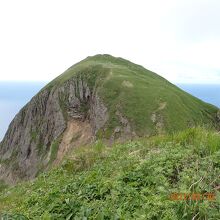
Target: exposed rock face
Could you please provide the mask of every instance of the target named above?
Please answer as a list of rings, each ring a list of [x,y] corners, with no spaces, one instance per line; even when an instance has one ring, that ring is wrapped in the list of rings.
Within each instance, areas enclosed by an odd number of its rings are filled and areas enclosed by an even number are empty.
[[[89,120],[82,121],[80,120],[76,120],[72,119],[67,122],[67,127],[65,131],[62,136],[62,140],[59,146],[56,159],[54,160],[53,165],[56,165],[60,163],[64,157],[72,147],[77,146],[83,146],[93,141],[94,140],[93,131],[93,130],[90,123],[89,124]],[[50,159],[51,150],[49,154],[48,155]]]
[[[162,134],[165,133],[164,130],[164,119],[161,113],[162,110],[166,108],[167,103],[166,102],[162,102],[158,105],[160,106],[152,113],[151,118],[152,121],[155,125],[156,131],[158,134]]]
[[[95,135],[99,128],[103,127],[108,118],[108,114],[107,109],[98,95],[97,90],[89,88],[87,82],[79,78],[72,78],[59,87],[46,88],[37,95],[19,112],[11,123],[7,132],[1,144],[0,151],[0,179],[3,179],[7,182],[13,183],[18,181],[20,179],[29,179],[35,177],[39,171],[45,168],[52,162],[51,160],[57,158],[51,158],[55,152],[60,151],[59,146],[62,141],[63,135],[67,127],[68,121],[88,121],[89,125],[91,128],[89,134],[92,137],[87,139],[90,140]],[[80,134],[76,139],[81,138]]]
[[[118,141],[122,141],[134,138],[136,135],[135,131],[133,131],[131,127],[129,122],[126,117],[125,118],[119,110],[116,111],[116,116],[118,117],[120,124],[120,126],[117,126],[112,134],[110,139],[110,143],[112,143],[117,139]],[[119,105],[118,108],[119,109],[120,109]]]

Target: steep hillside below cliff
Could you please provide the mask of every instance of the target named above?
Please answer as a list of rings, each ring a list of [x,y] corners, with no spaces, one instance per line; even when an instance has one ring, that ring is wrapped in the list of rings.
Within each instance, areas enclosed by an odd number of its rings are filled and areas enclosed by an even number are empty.
[[[141,136],[151,136],[156,134],[171,133],[176,130],[180,130],[197,125],[201,125],[216,126],[217,108],[209,104],[205,103],[181,90],[158,75],[139,66],[121,58],[116,58],[109,55],[95,55],[97,56],[87,58],[71,67],[65,72],[50,83],[44,88],[19,112],[11,123],[7,132],[0,146],[0,179],[4,179],[7,182],[14,183],[21,179],[29,179],[35,177],[40,171],[44,170],[61,161],[64,155],[72,148],[76,146],[88,144],[98,138],[102,138],[111,144],[116,140],[122,141]]]

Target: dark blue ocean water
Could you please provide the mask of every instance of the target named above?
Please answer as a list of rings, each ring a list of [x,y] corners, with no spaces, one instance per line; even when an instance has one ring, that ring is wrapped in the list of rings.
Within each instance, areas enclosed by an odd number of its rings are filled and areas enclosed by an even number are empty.
[[[47,84],[46,82],[0,82],[0,140],[2,139],[7,129],[9,124],[14,117],[23,106],[38,92],[41,88]],[[220,107],[220,85],[196,85],[182,84],[178,84],[179,87],[197,97],[205,101],[213,104]]]

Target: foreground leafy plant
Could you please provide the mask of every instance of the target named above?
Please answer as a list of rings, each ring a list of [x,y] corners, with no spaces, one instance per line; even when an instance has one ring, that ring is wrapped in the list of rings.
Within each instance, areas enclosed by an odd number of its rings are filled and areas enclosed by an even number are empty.
[[[174,135],[142,139],[124,144],[118,144],[110,148],[106,147],[100,142],[92,146],[82,148],[74,151],[71,157],[66,159],[62,166],[39,176],[34,182],[21,184],[6,190],[0,194],[0,209],[7,213],[11,214],[9,219],[17,219],[18,213],[20,213],[28,219],[149,219],[220,219],[220,193],[218,193],[220,169],[220,156],[219,135],[201,128],[194,128]],[[213,201],[203,200],[180,200],[176,201],[169,199],[172,193],[200,194],[209,193],[215,194],[215,198]]]

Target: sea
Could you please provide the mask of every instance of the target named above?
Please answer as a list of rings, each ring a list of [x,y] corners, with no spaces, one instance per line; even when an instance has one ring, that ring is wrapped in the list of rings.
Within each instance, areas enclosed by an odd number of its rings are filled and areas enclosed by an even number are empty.
[[[12,120],[22,107],[41,89],[48,83],[46,82],[13,82],[0,82],[0,141],[2,140],[9,125]],[[199,98],[204,101],[212,104],[220,108],[220,85],[209,85],[187,84],[175,84],[179,87],[189,93]]]
[[[37,92],[47,84],[47,82],[6,82],[0,81],[0,141],[2,140],[5,134],[10,123],[15,116],[19,111]]]

